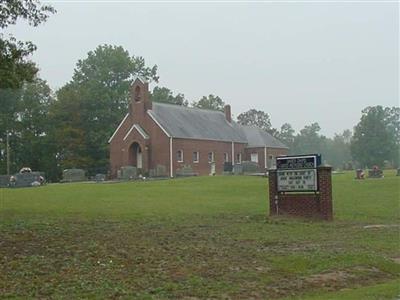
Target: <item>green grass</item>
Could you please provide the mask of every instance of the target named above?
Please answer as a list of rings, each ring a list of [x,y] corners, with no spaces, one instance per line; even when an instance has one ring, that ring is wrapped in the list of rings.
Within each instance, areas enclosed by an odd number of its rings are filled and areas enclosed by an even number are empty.
[[[204,177],[148,182],[134,182],[114,184],[55,184],[37,188],[13,189],[0,189],[0,298],[122,298],[155,299],[192,297],[197,298],[246,298],[263,299],[278,298],[301,299],[394,299],[399,295],[398,284],[400,265],[394,261],[400,259],[399,238],[399,215],[400,178],[387,171],[384,179],[353,180],[353,173],[333,175],[335,222],[324,222],[284,218],[268,218],[268,184],[265,178],[243,177]],[[363,228],[373,224],[390,225],[382,228]]]

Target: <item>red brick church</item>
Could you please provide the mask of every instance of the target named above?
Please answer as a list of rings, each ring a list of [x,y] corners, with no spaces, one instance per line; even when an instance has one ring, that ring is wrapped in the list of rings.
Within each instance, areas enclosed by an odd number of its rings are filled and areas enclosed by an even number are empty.
[[[240,164],[244,161],[251,161],[257,163],[260,169],[264,171],[274,166],[276,156],[287,154],[288,148],[274,137],[259,128],[239,125],[232,120],[230,105],[225,106],[225,112],[216,111],[152,102],[149,97],[148,84],[144,78],[137,76],[130,88],[131,100],[128,112],[109,140],[110,146],[110,158],[111,176],[116,177],[118,170],[124,166],[135,166],[145,174],[150,174],[151,170],[161,166],[165,169],[168,176],[173,177],[177,176],[177,171],[185,167],[190,167],[197,175],[222,174],[227,163]]]

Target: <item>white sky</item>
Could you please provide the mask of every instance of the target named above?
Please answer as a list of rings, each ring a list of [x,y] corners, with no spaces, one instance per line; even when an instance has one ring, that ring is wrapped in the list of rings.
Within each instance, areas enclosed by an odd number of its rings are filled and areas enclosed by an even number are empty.
[[[59,11],[44,24],[36,28],[29,27],[22,22],[8,29],[20,40],[31,40],[39,47],[32,59],[40,66],[40,76],[48,81],[53,90],[59,88],[71,79],[76,62],[86,57],[87,52],[104,43],[122,46],[132,54],[144,57],[148,65],[158,64],[160,79],[159,85],[184,94],[190,102],[212,93],[217,95],[232,106],[234,116],[253,107],[270,113],[273,127],[279,127],[288,121],[297,131],[314,121],[319,123],[323,134],[330,136],[345,129],[351,129],[359,120],[363,108],[370,105],[399,106],[399,4],[394,2],[356,2],[248,3],[167,3],[103,2],[49,2]]]

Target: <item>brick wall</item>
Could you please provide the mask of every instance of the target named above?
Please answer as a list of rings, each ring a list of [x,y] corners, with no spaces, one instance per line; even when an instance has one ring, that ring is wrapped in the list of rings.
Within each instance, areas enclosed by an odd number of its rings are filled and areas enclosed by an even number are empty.
[[[319,192],[315,193],[294,193],[290,192],[282,193],[278,193],[277,188],[277,174],[276,170],[269,171],[269,200],[270,214],[271,216],[278,215],[289,215],[322,219],[327,220],[333,220],[332,190],[331,175],[332,167],[322,166],[317,168],[317,180],[319,188]]]
[[[211,165],[208,159],[208,152],[214,152],[214,159],[216,171],[216,174],[223,174],[224,157],[224,153],[227,153],[229,162],[232,162],[232,142],[209,141],[203,140],[181,139],[173,138],[173,160],[174,170],[180,168],[184,165],[190,165],[194,171],[199,175],[209,175],[211,170]],[[234,143],[234,154],[242,153],[242,159],[244,155],[245,144],[238,143]],[[183,162],[177,162],[177,150],[183,150]],[[193,162],[193,152],[199,152],[199,162]]]
[[[258,155],[258,163],[259,167],[263,170],[271,168],[271,166],[269,162],[268,161],[270,156],[272,155],[274,159],[279,156],[287,155],[288,153],[288,149],[282,148],[271,148],[257,147],[254,147],[250,148],[246,148],[245,153],[245,158],[242,160],[251,161],[251,154],[253,153],[257,153]],[[267,164],[265,164],[265,153],[267,160]],[[267,165],[267,168],[264,167]]]

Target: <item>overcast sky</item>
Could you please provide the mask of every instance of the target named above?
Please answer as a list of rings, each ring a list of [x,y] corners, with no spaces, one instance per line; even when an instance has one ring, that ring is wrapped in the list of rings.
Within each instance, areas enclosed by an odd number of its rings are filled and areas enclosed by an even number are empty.
[[[58,13],[36,29],[21,23],[9,29],[19,40],[31,40],[39,47],[32,59],[40,66],[40,76],[48,81],[52,89],[57,89],[70,80],[77,60],[86,57],[87,52],[104,43],[122,46],[132,54],[144,57],[148,65],[158,64],[160,79],[159,85],[184,94],[189,101],[198,100],[202,95],[215,94],[231,105],[234,116],[253,107],[269,113],[274,127],[279,127],[287,121],[297,130],[313,122],[319,122],[323,134],[330,136],[345,129],[351,129],[359,121],[361,109],[370,105],[399,106],[399,4],[394,2],[378,3],[333,3],[206,3],[52,2]]]

